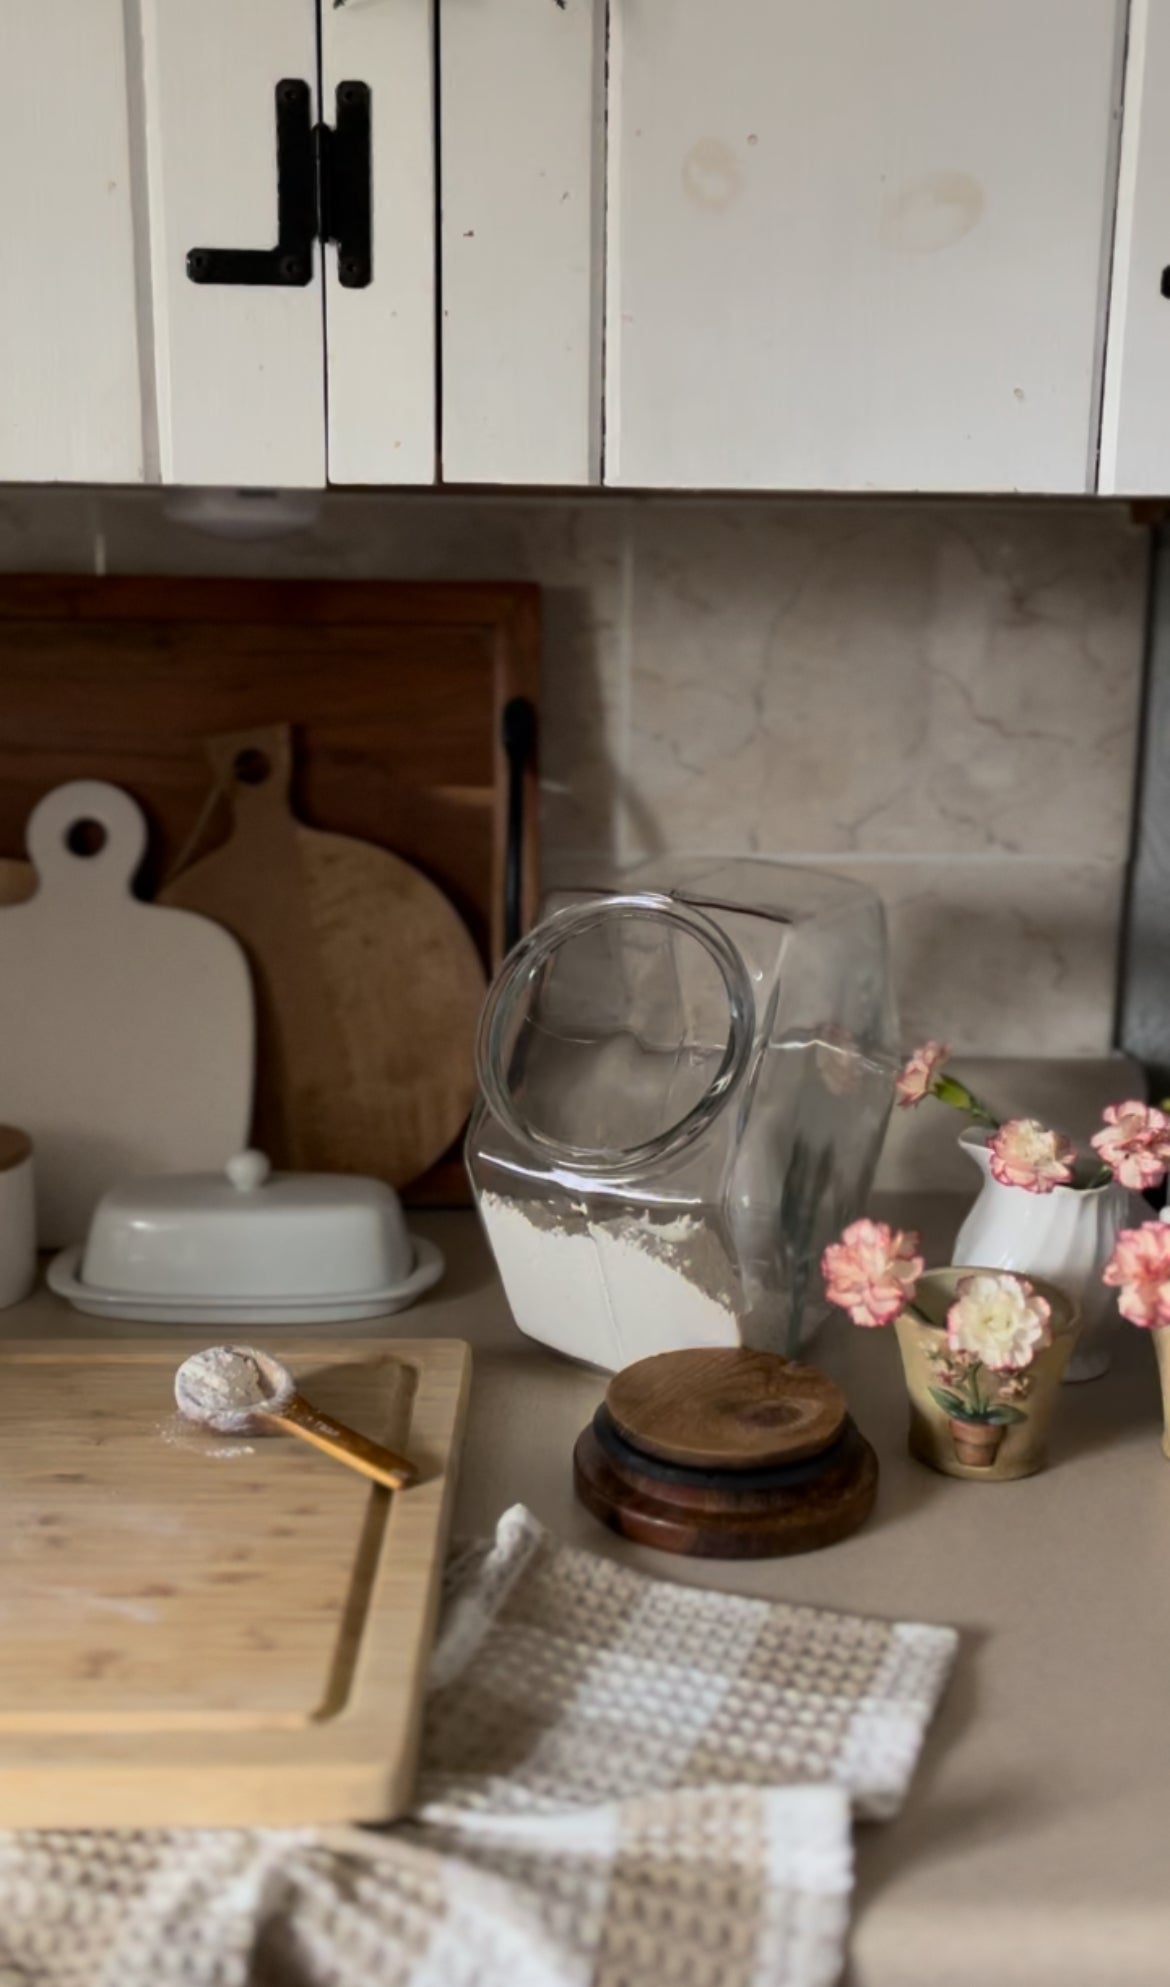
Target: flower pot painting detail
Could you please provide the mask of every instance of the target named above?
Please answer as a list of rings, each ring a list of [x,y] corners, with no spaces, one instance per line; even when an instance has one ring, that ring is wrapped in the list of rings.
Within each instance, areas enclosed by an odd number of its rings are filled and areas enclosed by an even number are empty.
[[[1060,1291],[1038,1279],[958,1268],[927,1273],[919,1283],[913,1312],[903,1312],[895,1324],[910,1406],[909,1451],[916,1459],[945,1474],[975,1481],[1000,1482],[1033,1475],[1046,1465],[1048,1435],[1065,1365],[1076,1343],[1077,1321],[1070,1302]]]
[[[1050,1304],[1017,1278],[974,1273],[960,1280],[948,1317],[945,1341],[939,1342],[936,1333],[928,1334],[922,1347],[931,1373],[929,1395],[946,1417],[956,1460],[970,1468],[987,1469],[995,1463],[1008,1427],[1027,1421],[1032,1382],[1027,1370],[1037,1353],[1052,1344]]]
[[[987,1423],[976,1423],[953,1417],[949,1423],[956,1460],[972,1468],[989,1468],[995,1461],[1004,1433],[1004,1426]]]

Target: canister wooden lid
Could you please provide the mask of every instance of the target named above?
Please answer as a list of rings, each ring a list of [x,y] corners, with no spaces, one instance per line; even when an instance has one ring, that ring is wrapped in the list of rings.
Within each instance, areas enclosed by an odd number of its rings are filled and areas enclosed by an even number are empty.
[[[637,1362],[614,1377],[605,1396],[609,1414],[621,1437],[645,1454],[687,1469],[751,1470],[791,1464],[819,1455],[841,1435],[848,1414],[845,1399],[837,1384],[819,1370],[766,1353],[740,1348],[708,1348],[666,1353]]]
[[[20,1165],[32,1155],[32,1143],[27,1134],[13,1127],[0,1126],[0,1172],[10,1170]]]

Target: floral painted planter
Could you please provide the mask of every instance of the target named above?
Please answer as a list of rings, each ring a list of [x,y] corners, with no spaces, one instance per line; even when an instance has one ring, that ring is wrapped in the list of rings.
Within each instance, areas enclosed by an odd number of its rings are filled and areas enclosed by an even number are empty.
[[[941,1473],[974,1481],[1001,1482],[1032,1475],[1046,1466],[1048,1432],[1064,1369],[1077,1342],[1078,1319],[1071,1301],[1062,1291],[1038,1276],[1028,1276],[1035,1290],[1050,1305],[1052,1339],[1021,1372],[995,1372],[973,1360],[965,1363],[961,1381],[955,1379],[956,1359],[948,1345],[945,1322],[960,1280],[975,1272],[960,1266],[925,1273],[917,1284],[916,1307],[930,1323],[905,1310],[895,1322],[910,1405],[909,1451],[917,1460]]]
[[[1151,1331],[1160,1379],[1163,1408],[1163,1428],[1162,1447],[1163,1455],[1170,1461],[1170,1327],[1162,1326]]]
[[[1064,1376],[1069,1382],[1097,1378],[1109,1368],[1110,1341],[1116,1322],[1114,1295],[1100,1280],[1119,1233],[1131,1217],[1132,1195],[1116,1182],[1081,1190],[1061,1185],[1042,1195],[1002,1184],[991,1174],[986,1132],[972,1129],[962,1134],[958,1143],[984,1174],[982,1190],[960,1229],[952,1262],[1017,1272],[1033,1280],[1046,1279],[1064,1293],[1080,1318],[1080,1335]]]

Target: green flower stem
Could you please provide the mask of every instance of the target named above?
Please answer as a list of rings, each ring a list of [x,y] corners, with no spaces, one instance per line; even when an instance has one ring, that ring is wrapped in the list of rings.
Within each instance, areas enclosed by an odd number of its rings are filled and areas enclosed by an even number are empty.
[[[977,1124],[989,1129],[998,1130],[1000,1121],[977,1100],[967,1086],[951,1075],[940,1075],[931,1086],[931,1093],[941,1102],[966,1114]]]

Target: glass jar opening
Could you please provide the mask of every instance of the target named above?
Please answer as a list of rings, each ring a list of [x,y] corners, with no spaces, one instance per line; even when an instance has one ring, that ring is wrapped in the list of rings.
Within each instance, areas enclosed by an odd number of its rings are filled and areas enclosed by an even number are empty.
[[[596,897],[555,912],[513,950],[492,987],[482,1019],[477,1052],[479,1079],[488,1108],[522,1145],[536,1149],[548,1162],[590,1173],[619,1174],[684,1149],[722,1109],[749,1063],[756,1019],[750,982],[739,952],[715,921],[682,900],[653,892]]]

